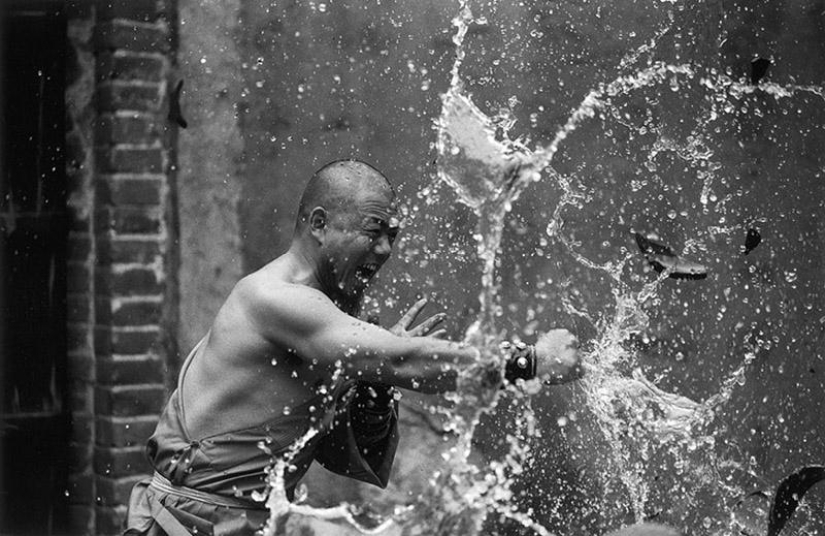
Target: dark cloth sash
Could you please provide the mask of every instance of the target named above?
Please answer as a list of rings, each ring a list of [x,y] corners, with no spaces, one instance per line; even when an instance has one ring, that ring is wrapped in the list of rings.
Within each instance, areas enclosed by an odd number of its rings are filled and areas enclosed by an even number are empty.
[[[191,536],[195,534],[202,536],[221,536],[252,535],[260,522],[268,517],[268,511],[264,503],[213,494],[187,487],[174,485],[159,473],[155,473],[151,479],[145,480],[138,484],[133,492],[129,508],[130,517],[141,518],[149,523],[137,523],[126,531],[124,535],[141,534],[153,535],[163,534],[151,526],[155,523],[167,536]],[[215,519],[207,519],[173,506],[165,504],[166,498],[174,498],[173,504],[183,505],[187,501],[201,505],[207,505],[216,514]],[[244,513],[256,513],[257,520],[251,524]]]
[[[169,480],[159,473],[155,472],[149,485],[154,489],[161,492],[202,502],[206,504],[231,508],[256,509],[265,510],[267,509],[264,503],[210,493],[184,486],[177,486],[172,484]]]

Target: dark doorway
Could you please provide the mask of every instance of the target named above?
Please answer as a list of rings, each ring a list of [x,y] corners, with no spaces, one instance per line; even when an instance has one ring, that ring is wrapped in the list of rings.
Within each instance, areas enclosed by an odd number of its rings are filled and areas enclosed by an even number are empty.
[[[47,534],[63,532],[66,525],[69,434],[69,409],[66,402],[66,247],[67,243],[64,150],[65,128],[65,74],[66,25],[61,2],[8,2],[0,17],[2,42],[1,99],[2,149],[0,183],[0,271],[2,275],[0,340],[2,387],[0,433],[2,444],[2,472],[0,476],[0,534]]]

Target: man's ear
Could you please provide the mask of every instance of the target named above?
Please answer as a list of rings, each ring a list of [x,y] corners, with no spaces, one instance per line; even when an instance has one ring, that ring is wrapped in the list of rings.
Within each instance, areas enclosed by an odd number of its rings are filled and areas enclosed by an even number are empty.
[[[314,208],[311,212],[309,218],[309,227],[312,234],[318,238],[320,238],[320,236],[326,228],[328,216],[327,212],[324,208],[319,206]]]

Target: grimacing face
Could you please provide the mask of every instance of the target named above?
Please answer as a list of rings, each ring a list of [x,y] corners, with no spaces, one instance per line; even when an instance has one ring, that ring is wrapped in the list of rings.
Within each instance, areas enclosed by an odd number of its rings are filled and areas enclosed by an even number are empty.
[[[336,287],[335,292],[342,294],[347,301],[354,300],[359,301],[370,282],[389,257],[400,227],[393,196],[385,192],[375,192],[363,196],[352,210],[345,213],[329,215],[326,250],[330,283]]]

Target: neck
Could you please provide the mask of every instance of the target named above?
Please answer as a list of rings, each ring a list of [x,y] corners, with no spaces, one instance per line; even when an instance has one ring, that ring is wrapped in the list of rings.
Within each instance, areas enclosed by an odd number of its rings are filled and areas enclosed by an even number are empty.
[[[339,309],[352,316],[357,316],[361,308],[361,297],[354,298],[341,293],[333,276],[326,274],[330,271],[324,269],[327,263],[318,250],[308,247],[296,239],[288,250],[283,256],[290,266],[291,279],[293,283],[304,285],[321,291],[332,300]]]
[[[288,251],[283,256],[289,266],[292,282],[296,284],[305,285],[315,289],[320,290],[326,294],[327,292],[319,273],[320,259],[318,254],[295,239]]]

